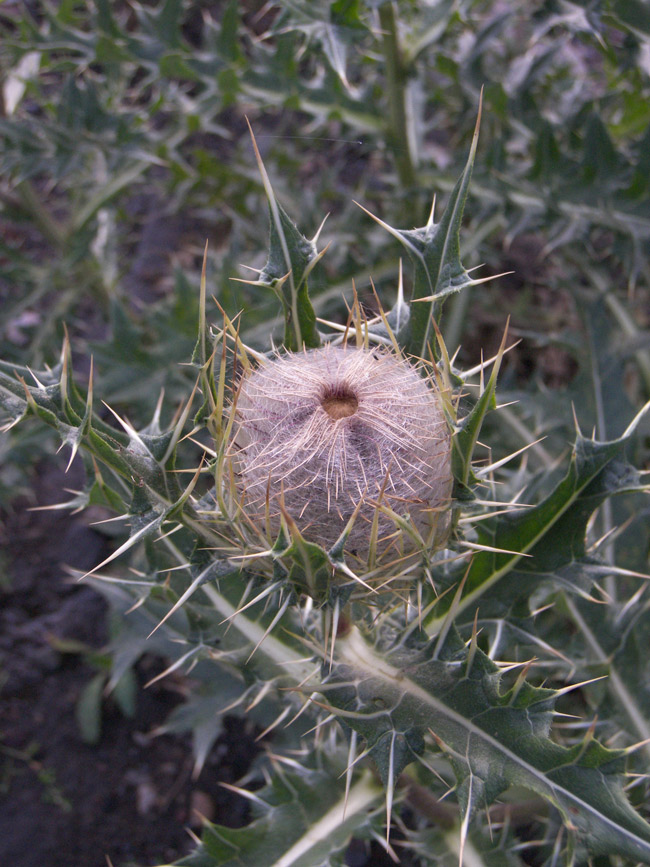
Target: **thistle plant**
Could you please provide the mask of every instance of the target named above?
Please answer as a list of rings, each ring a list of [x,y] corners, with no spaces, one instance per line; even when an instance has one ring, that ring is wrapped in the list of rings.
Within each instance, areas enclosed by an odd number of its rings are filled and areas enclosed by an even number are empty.
[[[38,372],[2,365],[0,396],[11,426],[33,415],[59,430],[65,444],[86,455],[89,483],[70,506],[101,502],[129,521],[130,537],[86,577],[122,615],[123,634],[115,640],[112,686],[147,648],[169,658],[167,672],[184,671],[196,687],[163,730],[193,732],[198,772],[227,713],[250,714],[267,749],[256,776],[236,789],[252,803],[250,824],[234,830],[207,821],[194,853],[176,863],[187,867],[343,865],[351,838],[382,848],[395,863],[426,865],[650,864],[650,827],[644,819],[650,702],[642,652],[649,631],[644,576],[601,555],[603,540],[594,535],[599,510],[614,496],[646,491],[640,475],[627,460],[642,410],[617,440],[601,442],[577,432],[563,472],[531,473],[526,449],[493,458],[478,438],[490,435],[486,419],[496,411],[497,376],[509,343],[505,333],[499,353],[470,371],[459,371],[442,338],[444,300],[481,282],[460,263],[459,232],[478,140],[478,123],[466,165],[439,220],[414,229],[398,229],[376,220],[402,243],[414,268],[408,301],[400,278],[395,304],[364,308],[354,295],[346,322],[317,321],[307,283],[324,252],[304,237],[276,199],[257,150],[271,218],[269,259],[252,286],[278,296],[286,315],[282,347],[261,349],[246,343],[245,321],[222,311],[221,325],[208,326],[206,269],[201,280],[201,315],[194,358],[196,386],[169,428],[161,428],[162,411],[140,432],[118,416],[121,430],[95,415],[92,376],[85,396],[74,381],[67,340],[57,367]]]

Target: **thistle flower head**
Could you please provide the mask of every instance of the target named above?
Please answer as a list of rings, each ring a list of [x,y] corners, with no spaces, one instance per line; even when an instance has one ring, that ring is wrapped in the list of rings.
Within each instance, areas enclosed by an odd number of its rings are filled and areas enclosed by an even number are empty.
[[[379,552],[403,545],[402,533],[396,532],[396,517],[407,516],[428,544],[439,542],[444,531],[451,490],[450,437],[437,388],[406,360],[389,351],[327,346],[320,349],[278,357],[257,368],[242,379],[236,406],[238,428],[235,440],[244,505],[248,515],[278,531],[282,510],[290,515],[306,538],[328,549],[335,543],[357,508],[358,512],[347,542],[347,549],[363,557],[368,552],[373,522],[377,532]]]

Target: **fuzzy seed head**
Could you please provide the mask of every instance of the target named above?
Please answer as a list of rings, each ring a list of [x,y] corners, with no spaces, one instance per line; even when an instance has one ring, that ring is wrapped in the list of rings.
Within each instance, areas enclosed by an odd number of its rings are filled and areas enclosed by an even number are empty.
[[[374,519],[379,553],[405,544],[389,511],[408,517],[428,544],[438,544],[445,531],[451,491],[450,438],[437,387],[406,360],[389,351],[326,346],[320,349],[277,357],[243,377],[236,404],[238,426],[235,441],[239,479],[247,514],[274,533],[279,529],[282,510],[289,514],[305,537],[328,549],[336,542],[357,507],[361,504],[345,548],[363,557],[368,553]]]

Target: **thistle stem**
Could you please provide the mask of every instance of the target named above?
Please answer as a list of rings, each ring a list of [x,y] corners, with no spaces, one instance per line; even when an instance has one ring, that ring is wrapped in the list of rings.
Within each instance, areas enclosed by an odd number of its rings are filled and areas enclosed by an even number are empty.
[[[411,152],[409,137],[407,132],[409,123],[406,100],[406,87],[409,71],[404,61],[403,54],[400,46],[394,7],[392,3],[386,3],[379,8],[379,18],[382,31],[382,43],[385,63],[388,103],[388,119],[387,142],[393,154],[400,183],[403,188],[414,189],[418,183]]]

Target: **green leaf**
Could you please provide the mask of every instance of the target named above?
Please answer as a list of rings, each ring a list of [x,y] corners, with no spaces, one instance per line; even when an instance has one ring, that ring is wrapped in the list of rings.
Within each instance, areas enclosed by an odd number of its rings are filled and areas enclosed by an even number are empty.
[[[583,175],[586,183],[596,185],[601,190],[620,185],[619,179],[623,162],[617,153],[604,123],[597,114],[591,114],[587,121],[584,133],[584,152],[582,165]]]
[[[235,62],[241,58],[242,52],[239,43],[240,5],[236,0],[231,0],[227,4],[225,9],[221,15],[219,30],[216,41],[219,57],[231,62]]]
[[[269,257],[260,277],[260,283],[267,285],[279,294],[283,303],[285,315],[285,344],[287,348],[296,351],[304,346],[312,349],[321,345],[316,326],[316,317],[309,297],[307,278],[318,256],[314,243],[306,239],[276,200],[270,203],[270,242]]]
[[[83,689],[76,706],[75,714],[82,738],[85,743],[94,744],[99,742],[101,734],[102,702],[103,689],[106,683],[106,676],[103,672],[94,676]]]
[[[470,831],[465,841],[463,864],[479,867],[523,867],[525,862],[520,858],[515,844],[509,852],[508,836],[494,833],[494,828],[490,826],[482,831]],[[409,835],[409,850],[417,854],[421,867],[459,867],[460,843],[457,829],[442,831],[439,826],[420,830]]]
[[[640,0],[616,0],[614,2],[607,4],[609,14],[634,32],[639,34],[639,36],[650,36],[650,11],[645,3]]]
[[[439,223],[433,222],[433,208],[427,226],[410,230],[398,230],[375,218],[380,224],[403,244],[415,266],[414,285],[410,305],[410,315],[403,329],[397,336],[398,341],[407,353],[420,358],[429,358],[429,348],[435,351],[432,320],[438,321],[443,301],[446,297],[476,283],[469,275],[460,260],[460,246],[459,235],[477,147],[481,113],[480,109],[466,166],[450,195],[445,211]]]
[[[531,180],[547,183],[557,175],[562,156],[560,149],[554,134],[553,127],[548,120],[543,120],[535,144],[534,162],[529,173]]]
[[[277,201],[253,136],[253,143],[270,210],[270,244],[268,261],[255,284],[272,290],[277,293],[282,301],[285,315],[285,347],[296,352],[304,348],[314,348],[320,346],[321,342],[316,326],[316,317],[309,297],[308,277],[323,254],[317,251],[315,241],[305,238]]]
[[[319,43],[327,61],[342,83],[349,91],[353,92],[348,81],[346,70],[349,48],[360,42],[368,30],[360,13],[358,0],[335,0],[327,6],[319,6],[307,0],[290,0],[282,5],[283,9],[273,28],[281,32],[304,33],[309,44],[314,42]]]
[[[468,809],[489,804],[511,785],[526,787],[551,802],[584,845],[594,852],[616,854],[650,863],[650,826],[632,809],[623,792],[621,780],[623,751],[611,751],[588,739],[571,747],[558,746],[549,736],[556,692],[517,682],[509,691],[500,691],[501,669],[478,649],[469,649],[452,633],[438,655],[437,641],[382,652],[370,646],[356,627],[351,627],[347,635],[337,640],[335,661],[328,680],[327,699],[349,726],[364,735],[370,746],[385,738],[388,730],[411,750],[411,759],[423,752],[424,737],[431,734],[437,747],[448,755],[458,781],[458,801]],[[393,767],[398,768],[404,759],[396,754]]]
[[[178,867],[289,867],[343,867],[345,852],[352,834],[363,837],[379,826],[383,809],[383,791],[368,772],[361,774],[352,784],[346,798],[345,786],[340,767],[324,767],[315,771],[305,767],[299,770],[296,762],[290,772],[277,763],[271,785],[250,795],[256,815],[254,821],[244,828],[233,829],[207,823],[200,846],[195,853],[177,862]]]
[[[119,38],[122,34],[116,20],[109,0],[97,0],[96,4],[97,12],[97,16],[96,21],[98,30],[114,38]]]
[[[496,408],[496,385],[505,346],[505,334],[497,357],[494,362],[492,371],[488,381],[467,417],[458,423],[458,429],[452,439],[452,471],[459,490],[455,491],[455,498],[462,497],[465,492],[469,493],[468,485],[476,480],[472,470],[472,458],[485,417],[488,412]]]
[[[604,720],[616,719],[617,723],[634,738],[644,742],[644,756],[650,755],[650,695],[648,673],[648,656],[647,649],[650,638],[650,618],[647,605],[605,605],[585,599],[568,597],[563,600],[575,629],[584,642],[583,658],[587,676],[593,676],[594,667],[600,672],[608,674],[603,684],[605,696],[609,695],[609,701],[599,706],[599,713]]]
[[[102,185],[98,191],[88,198],[83,207],[77,211],[71,228],[75,232],[81,231],[89,220],[93,218],[100,209],[104,207],[125,188],[131,186],[149,167],[149,163],[140,161],[124,167],[120,173],[113,176],[109,182]]]
[[[173,47],[177,47],[181,45],[182,40],[181,33],[181,28],[183,8],[182,0],[164,0],[159,8],[154,12],[148,12],[150,19],[155,26],[156,32],[166,45]]]
[[[135,716],[137,699],[138,685],[136,677],[132,668],[128,668],[113,688],[112,695],[120,710],[125,717],[132,718]]]
[[[223,730],[223,711],[243,696],[244,688],[241,676],[238,676],[219,665],[211,667],[209,680],[199,684],[199,688],[194,691],[191,702],[184,703],[175,708],[162,726],[158,730],[159,734],[191,732],[195,764],[195,773],[199,774],[214,743]]]
[[[359,0],[332,0],[329,11],[331,20],[336,24],[347,27],[357,27],[362,26],[360,16],[360,4]]]
[[[289,570],[288,579],[296,588],[299,593],[307,592],[311,597],[321,603],[328,599],[333,571],[332,562],[327,553],[318,545],[304,539],[294,521],[287,515],[285,519],[287,523],[291,541],[288,545],[285,533],[282,528],[274,545],[273,551],[276,561],[289,560]]]
[[[484,616],[496,608],[499,615],[507,614],[517,600],[530,596],[543,580],[553,580],[554,573],[586,556],[585,538],[587,525],[592,514],[604,501],[615,494],[644,489],[636,470],[619,457],[630,436],[603,443],[585,438],[578,432],[567,474],[541,503],[529,508],[522,508],[477,524],[475,544],[490,549],[476,551],[467,572],[464,595],[458,604],[457,615],[472,618],[479,603]],[[433,636],[441,628],[451,601],[446,596],[425,623],[427,631]],[[525,491],[521,502],[526,502]]]

